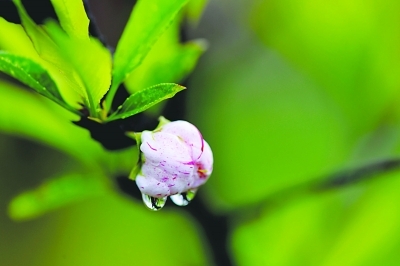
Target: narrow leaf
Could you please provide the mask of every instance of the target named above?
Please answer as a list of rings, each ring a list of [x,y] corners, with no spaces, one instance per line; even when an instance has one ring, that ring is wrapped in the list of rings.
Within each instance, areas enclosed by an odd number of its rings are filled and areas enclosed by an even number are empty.
[[[70,37],[60,28],[58,24],[53,21],[47,21],[44,26],[51,39],[59,46],[59,53],[69,60],[69,62],[80,77],[84,85],[85,91],[85,95],[87,95],[88,99],[89,108],[96,109],[101,99],[109,89],[111,82],[111,74],[112,62],[111,55],[108,49],[103,46],[100,41],[94,38],[80,39]]]
[[[17,8],[24,29],[38,55],[42,61],[41,65],[47,69],[51,74],[63,95],[67,95],[69,99],[73,100],[79,98],[79,102],[83,99],[86,104],[88,101],[88,96],[85,90],[85,88],[80,76],[76,72],[73,66],[67,57],[60,53],[61,49],[57,45],[51,38],[43,28],[35,24],[33,20],[29,17],[20,0],[13,0],[13,1]]]
[[[67,88],[76,92],[83,99],[85,106],[89,109],[90,115],[96,118],[100,100],[108,90],[111,83],[111,54],[98,40],[91,38],[67,34],[56,22],[49,20],[41,27],[35,24],[26,12],[20,0],[13,0],[17,7],[24,28],[31,40],[36,50],[41,58],[57,67],[64,77],[61,81],[67,80],[71,84]],[[73,11],[77,7],[76,3],[72,4],[57,2],[58,13]],[[69,21],[75,17],[72,14],[63,16],[64,26],[68,25],[71,26]],[[82,21],[79,25],[84,26]],[[81,32],[80,35],[85,34]]]
[[[135,6],[116,49],[114,60],[113,83],[113,87],[117,87],[141,62],[157,39],[168,26],[178,13],[183,6],[188,0],[171,0],[167,1],[163,0],[155,0],[151,1],[143,0],[139,0]]]
[[[206,6],[208,1],[206,0],[190,0],[187,6],[186,12],[187,10],[187,15],[188,19],[191,24],[196,24],[200,19],[203,11]]]
[[[79,112],[64,101],[55,83],[46,70],[36,63],[29,59],[18,56],[8,53],[4,51],[0,51],[0,71],[1,71],[17,79],[23,83],[36,91],[42,95],[52,100],[68,110],[73,112],[79,115]]]
[[[141,65],[132,72],[125,81],[124,83],[127,88],[128,92],[133,93],[142,89],[161,83],[178,83],[193,70],[199,57],[201,56],[206,49],[207,43],[202,40],[197,40],[189,42],[185,44],[180,43],[180,20],[178,16],[172,23],[171,25],[160,37],[144,59]]]
[[[31,40],[24,29],[20,24],[15,24],[7,21],[0,16],[0,50],[4,50],[19,55],[32,59],[36,60],[40,58],[31,41]]]
[[[163,56],[160,49],[158,54],[151,53],[144,61],[142,65],[137,68],[128,78],[125,82],[125,85],[130,93],[133,93],[147,87],[164,82],[178,82],[185,78],[194,68],[199,58],[205,50],[205,46],[200,40],[195,42],[190,42],[170,52],[165,52]]]
[[[51,40],[50,38],[42,28],[35,24],[35,22],[31,19],[21,3],[21,0],[13,0],[14,3],[18,11],[21,21],[22,25],[24,28],[27,34],[31,40],[36,50],[41,57],[45,59],[49,59],[55,60],[54,56],[57,55],[58,48]]]
[[[141,112],[160,102],[164,100],[172,97],[178,92],[186,88],[177,84],[169,83],[163,83],[145,89],[137,92],[133,94],[128,98],[125,101],[120,107],[118,107],[117,111],[108,118],[108,121],[119,119],[124,119],[131,116]]]
[[[48,212],[82,200],[104,194],[107,190],[107,184],[105,180],[99,177],[76,174],[72,174],[49,180],[37,188],[35,189],[24,192],[12,199],[8,209],[10,217],[15,220],[27,220],[35,218]]]
[[[86,14],[82,0],[51,0],[52,3],[58,18],[63,29],[69,36],[74,37],[81,39],[88,39],[89,20]]]

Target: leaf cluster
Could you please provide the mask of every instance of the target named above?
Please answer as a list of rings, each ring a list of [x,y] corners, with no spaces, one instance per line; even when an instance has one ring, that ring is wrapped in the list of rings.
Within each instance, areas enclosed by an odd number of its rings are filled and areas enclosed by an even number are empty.
[[[0,70],[72,112],[81,116],[87,116],[94,120],[102,123],[131,116],[143,111],[160,102],[171,97],[185,88],[173,83],[165,83],[165,81],[178,81],[192,69],[199,56],[204,50],[204,45],[194,42],[185,45],[179,44],[176,32],[179,28],[179,13],[188,0],[162,1],[138,1],[129,19],[113,55],[99,40],[88,34],[89,20],[82,1],[51,0],[59,22],[48,18],[42,25],[37,25],[30,17],[20,0],[13,0],[21,20],[21,25],[11,23],[0,17],[0,29],[3,34],[0,37]],[[163,36],[164,41],[158,48],[167,48],[166,56],[160,60],[162,67],[168,67],[168,72],[157,74],[154,80],[148,70],[158,70],[154,58],[145,59],[156,42],[172,24],[171,30]],[[115,94],[121,84],[130,78],[127,88],[135,87],[133,94],[116,110],[111,109]],[[133,81],[136,70],[147,73],[138,85]],[[155,49],[153,58],[161,54]],[[144,61],[145,65],[141,71],[140,66]]]
[[[125,130],[111,128],[120,121],[133,116],[171,97],[186,88],[178,84],[194,67],[199,57],[205,50],[204,41],[192,41],[184,44],[180,43],[179,32],[184,13],[189,14],[192,18],[198,16],[201,6],[186,5],[189,0],[157,1],[138,1],[134,7],[121,37],[113,53],[99,40],[89,34],[89,19],[82,0],[51,0],[57,19],[47,19],[41,24],[37,24],[31,17],[21,0],[12,0],[20,19],[20,24],[10,22],[0,16],[0,71],[20,82],[51,101],[19,89],[0,79],[0,111],[0,131],[29,138],[48,145],[68,154],[79,161],[83,167],[80,171],[62,173],[39,187],[21,194],[12,201],[9,207],[11,217],[18,220],[30,219],[69,203],[109,192],[110,188],[107,177],[122,174],[128,176],[137,156],[137,149],[126,149],[111,152],[102,148],[97,142],[93,141],[81,127],[95,127],[97,132],[90,132],[94,139],[114,139],[129,138],[134,134],[126,134]],[[112,109],[116,92],[123,84],[130,94],[118,108]],[[121,131],[120,135],[112,135],[117,131]],[[134,136],[129,143],[135,143]],[[90,171],[90,175],[83,174]],[[74,124],[69,120],[75,120]]]

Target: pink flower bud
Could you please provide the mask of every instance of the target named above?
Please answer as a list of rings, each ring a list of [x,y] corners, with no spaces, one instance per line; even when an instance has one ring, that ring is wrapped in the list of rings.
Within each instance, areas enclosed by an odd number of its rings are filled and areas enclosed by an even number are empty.
[[[142,167],[136,178],[137,185],[143,194],[156,198],[161,198],[186,192],[196,189],[207,181],[212,172],[213,166],[213,155],[210,147],[206,142],[197,128],[193,125],[185,121],[176,121],[167,123],[154,131],[143,131],[141,137],[141,142],[140,149],[142,153]]]

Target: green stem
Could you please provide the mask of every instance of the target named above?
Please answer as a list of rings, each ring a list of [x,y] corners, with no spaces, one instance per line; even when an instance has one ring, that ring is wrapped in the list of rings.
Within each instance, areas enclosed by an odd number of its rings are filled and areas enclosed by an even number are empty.
[[[88,101],[87,105],[89,108],[89,115],[94,118],[99,118],[100,120],[100,116],[98,112],[97,111],[96,106],[91,95],[88,95]]]
[[[104,108],[106,113],[108,113],[111,109],[112,103],[115,95],[118,88],[119,87],[117,83],[113,83],[109,91],[108,92],[104,101]]]

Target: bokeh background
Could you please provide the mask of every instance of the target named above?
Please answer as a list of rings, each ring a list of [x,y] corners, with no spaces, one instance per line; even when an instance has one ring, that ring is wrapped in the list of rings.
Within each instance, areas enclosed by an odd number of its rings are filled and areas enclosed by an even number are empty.
[[[125,195],[116,188],[110,193],[84,200],[29,221],[15,222],[7,216],[7,206],[12,197],[39,184],[60,172],[79,168],[75,159],[48,146],[13,135],[11,130],[0,134],[0,265],[214,265],[392,265],[400,265],[400,174],[397,161],[400,151],[400,20],[398,14],[400,2],[395,0],[378,1],[266,0],[210,0],[198,25],[188,25],[185,29],[185,39],[204,38],[209,41],[209,48],[187,81],[187,119],[197,125],[214,151],[215,163],[213,176],[200,191],[196,200],[201,202],[211,220],[224,219],[225,225],[200,222],[188,209],[169,208],[157,213],[147,211],[140,201]],[[130,1],[90,1],[99,27],[109,43],[115,45],[132,6]],[[222,245],[213,245],[207,231],[228,231],[220,241]],[[2,81],[1,86],[14,89]]]

